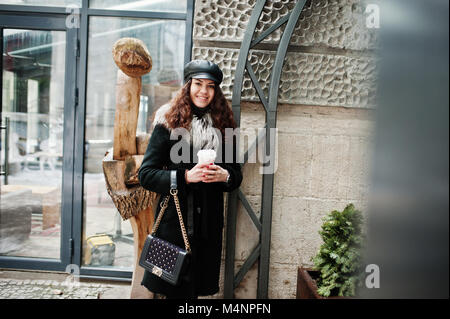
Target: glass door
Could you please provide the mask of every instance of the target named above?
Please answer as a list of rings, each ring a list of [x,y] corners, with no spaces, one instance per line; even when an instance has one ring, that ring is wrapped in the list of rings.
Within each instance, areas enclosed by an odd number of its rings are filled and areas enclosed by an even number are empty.
[[[2,61],[1,83],[2,87],[1,121],[2,125],[1,143],[0,214],[0,263],[9,267],[59,270],[71,263],[72,248],[71,239],[73,159],[74,98],[76,81],[76,54],[73,49],[76,38],[76,31],[65,29],[64,19],[43,17],[30,24],[30,19],[6,15],[0,17]]]
[[[185,25],[184,21],[171,20],[143,19],[116,17],[100,17],[94,16],[89,19],[89,42],[87,72],[86,112],[84,177],[83,242],[82,270],[117,270],[128,271],[133,270],[134,252],[132,227],[129,220],[123,221],[107,192],[102,166],[102,160],[106,152],[113,147],[117,68],[112,59],[111,51],[114,44],[118,39],[128,37],[141,39],[151,51],[153,66],[151,72],[142,76],[142,85],[139,110],[138,133],[146,133],[150,126],[152,113],[163,104],[170,100],[181,86],[184,57],[184,49]],[[106,235],[110,237],[115,247],[114,251],[104,255],[110,258],[91,258],[87,242],[99,235]]]

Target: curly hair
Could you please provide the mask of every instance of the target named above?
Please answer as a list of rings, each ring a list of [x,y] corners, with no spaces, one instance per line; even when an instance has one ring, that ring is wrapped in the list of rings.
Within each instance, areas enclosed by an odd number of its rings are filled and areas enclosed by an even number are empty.
[[[176,96],[171,101],[171,108],[165,115],[169,128],[184,128],[189,130],[193,115],[190,106],[192,102],[190,96],[191,80],[189,80],[180,90]],[[210,113],[213,123],[213,127],[221,131],[223,138],[225,135],[225,128],[236,128],[236,123],[234,119],[232,111],[219,85],[215,85],[214,97],[210,105],[211,109]]]

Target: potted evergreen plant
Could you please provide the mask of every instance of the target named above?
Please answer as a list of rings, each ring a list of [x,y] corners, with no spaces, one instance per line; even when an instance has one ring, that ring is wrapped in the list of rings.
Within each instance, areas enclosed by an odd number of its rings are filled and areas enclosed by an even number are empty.
[[[362,285],[364,272],[362,265],[362,249],[364,240],[363,227],[363,214],[358,210],[356,210],[353,204],[348,204],[342,212],[334,210],[326,216],[319,232],[323,241],[317,254],[311,259],[314,263],[314,269],[299,268],[298,279],[298,287],[297,298],[351,297],[356,295],[356,289]]]

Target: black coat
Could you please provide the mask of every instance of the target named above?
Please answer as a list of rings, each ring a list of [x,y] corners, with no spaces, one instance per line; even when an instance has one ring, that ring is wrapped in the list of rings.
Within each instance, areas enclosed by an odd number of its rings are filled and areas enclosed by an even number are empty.
[[[191,143],[187,148],[181,149],[179,153],[188,149],[190,152],[189,161],[177,163],[171,162],[170,151],[173,145],[181,141],[181,137],[177,140],[170,140],[170,131],[163,124],[157,124],[154,128],[139,173],[139,179],[142,186],[147,189],[162,195],[160,201],[169,193],[170,185],[170,170],[177,170],[177,177],[178,195],[185,225],[191,229],[189,240],[192,252],[190,266],[183,276],[180,284],[175,287],[147,271],[141,283],[151,291],[171,297],[185,298],[215,294],[219,289],[219,280],[222,246],[222,237],[224,221],[224,192],[229,192],[239,187],[242,180],[241,168],[234,155],[232,163],[225,163],[225,152],[222,152],[222,163],[216,159],[216,164],[228,170],[230,177],[228,183],[193,183],[187,184],[185,180],[185,170],[195,167],[196,151]],[[166,240],[180,247],[185,247],[174,202],[172,197],[160,223],[156,236]],[[187,221],[187,212],[189,208],[193,214],[193,223]],[[233,143],[234,152],[236,155],[236,141],[234,138]],[[158,208],[155,219],[159,213],[160,207],[158,202]],[[225,144],[222,140],[221,147]]]

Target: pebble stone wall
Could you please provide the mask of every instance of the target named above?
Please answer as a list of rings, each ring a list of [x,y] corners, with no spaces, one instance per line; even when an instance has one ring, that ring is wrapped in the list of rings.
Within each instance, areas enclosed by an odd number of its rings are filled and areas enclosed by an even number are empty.
[[[293,34],[283,67],[279,90],[277,118],[278,137],[277,144],[277,170],[275,174],[273,208],[269,284],[269,298],[296,298],[297,268],[301,266],[312,266],[310,259],[316,252],[321,244],[319,233],[322,219],[330,210],[342,209],[350,202],[366,213],[368,178],[370,169],[372,125],[372,116],[375,106],[377,63],[376,53],[378,47],[377,30],[366,28],[365,4],[364,0],[308,0],[302,12]],[[195,0],[192,58],[209,59],[218,64],[224,72],[224,80],[221,86],[227,98],[231,100],[234,75],[242,39],[256,0]],[[248,75],[244,79],[241,110],[241,139],[245,135],[251,140],[255,130],[264,126],[265,114]],[[274,62],[276,49],[284,26],[251,50],[250,63],[267,97],[271,66]],[[239,203],[235,262],[237,271],[258,242],[259,234]],[[244,180],[241,188],[258,216],[260,212],[262,176],[259,172],[260,164],[256,157],[256,162],[244,165]],[[287,14],[297,1],[274,0],[267,2],[258,24],[258,34]],[[235,290],[235,298],[256,298],[257,274],[256,263]],[[223,298],[222,290],[212,298]],[[242,139],[241,150],[246,145]]]
[[[0,278],[0,299],[101,299],[103,293],[112,287],[105,285],[90,283],[80,283],[76,286],[72,286],[55,280],[32,280],[28,279],[24,280],[16,279],[6,279]]]
[[[366,27],[365,5],[358,0],[309,0],[304,7],[291,39],[280,82],[279,99],[280,103],[373,108],[376,84],[376,60],[373,53],[378,44],[376,31]],[[226,76],[222,88],[227,97],[231,98],[234,73],[238,58],[240,45],[255,2],[241,0],[218,0],[210,1],[202,0],[196,2],[194,26],[194,42],[193,57],[212,60],[219,64]],[[269,71],[274,61],[275,51],[270,50],[254,50],[250,59],[251,64],[264,92],[268,92]],[[288,13],[293,7],[296,1],[268,1],[258,23],[258,34],[266,29]],[[250,101],[258,101],[257,94],[248,76],[245,77],[243,99]],[[281,27],[261,43],[260,47],[278,43],[285,27]]]

